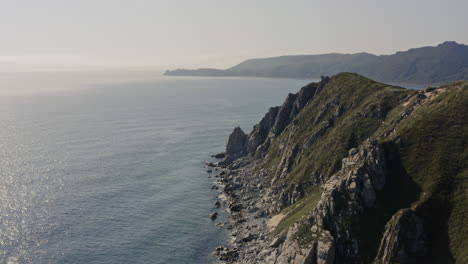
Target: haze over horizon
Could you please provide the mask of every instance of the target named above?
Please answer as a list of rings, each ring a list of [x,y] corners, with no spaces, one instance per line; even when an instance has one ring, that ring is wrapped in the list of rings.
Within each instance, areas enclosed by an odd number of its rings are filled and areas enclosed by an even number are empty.
[[[463,25],[468,25],[468,18],[465,13],[468,8],[468,2],[456,0],[450,1],[396,1],[386,2],[366,0],[360,1],[297,1],[293,3],[284,1],[246,1],[226,2],[210,0],[196,1],[151,1],[147,0],[131,1],[127,0],[115,1],[106,0],[98,1],[85,0],[72,2],[55,0],[33,1],[15,1],[5,0],[0,11],[0,30],[2,37],[0,44],[0,71],[11,71],[122,68],[142,69],[189,68],[205,67],[224,68],[232,66],[246,59],[282,55],[367,52],[377,54],[392,54],[398,51],[425,46],[433,46],[446,41],[454,41],[464,44],[468,44],[468,36]]]

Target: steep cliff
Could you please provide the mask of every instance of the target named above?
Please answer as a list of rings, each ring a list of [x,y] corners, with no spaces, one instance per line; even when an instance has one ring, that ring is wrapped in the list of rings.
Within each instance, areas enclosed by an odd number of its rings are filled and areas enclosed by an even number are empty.
[[[226,170],[219,181],[224,185],[224,191],[230,199],[236,233],[232,249],[217,252],[229,262],[250,263],[464,263],[468,262],[467,193],[468,151],[467,146],[468,81],[420,91],[409,90],[376,82],[353,73],[342,73],[305,86],[296,94],[290,94],[282,106],[272,108],[247,136],[237,127],[229,139],[225,160],[220,163]]]

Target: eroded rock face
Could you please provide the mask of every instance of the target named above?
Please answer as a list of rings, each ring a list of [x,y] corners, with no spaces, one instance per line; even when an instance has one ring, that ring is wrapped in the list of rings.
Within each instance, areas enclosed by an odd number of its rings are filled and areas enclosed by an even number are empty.
[[[323,80],[323,83],[313,83],[306,86],[301,89],[298,93],[294,94],[289,94],[283,104],[279,109],[275,122],[270,131],[276,135],[279,135],[285,128],[299,113],[315,95],[318,87],[323,87],[328,80]]]
[[[219,163],[221,164],[219,165],[228,165],[232,163],[234,161],[245,154],[246,150],[247,136],[242,130],[240,127],[236,127],[230,135],[226,147],[225,157],[223,161]]]
[[[365,208],[374,207],[376,200],[376,191],[381,190],[385,183],[385,155],[382,147],[376,140],[368,139],[362,143],[358,149],[351,149],[348,157],[344,158],[342,162],[342,169],[330,178],[322,187],[322,196],[309,218],[304,220],[303,224],[312,225],[310,231],[314,241],[308,246],[311,250],[315,248],[315,253],[311,263],[356,263],[360,263],[360,242],[358,238],[360,231],[358,225]],[[279,259],[293,259],[296,257],[287,252],[297,252],[298,245],[294,238],[298,234],[293,232],[284,243]]]
[[[247,137],[240,127],[236,127],[233,131],[229,137],[228,142],[226,146],[226,155],[231,155],[235,154],[242,153],[245,151],[245,146]]]
[[[270,138],[281,134],[283,131],[294,119],[313,97],[317,95],[319,90],[322,90],[325,86],[329,79],[328,76],[318,83],[312,83],[303,87],[298,93],[288,95],[284,103],[280,106],[270,108],[260,122],[253,127],[253,129],[249,135],[244,137],[244,134],[240,128],[235,128],[235,129],[229,138],[226,150],[226,158],[223,164],[228,165],[238,158],[247,155],[258,158],[262,157],[262,154],[266,153],[269,147]]]
[[[276,119],[274,124],[271,130],[275,135],[279,135],[282,132],[289,122],[291,116],[291,112],[293,108],[294,103],[298,96],[297,94],[288,94],[287,98],[283,104],[280,108]]]
[[[291,170],[296,157],[299,151],[299,145],[298,147],[297,145],[292,148],[284,152],[280,162],[277,169],[276,177],[278,178],[282,178],[286,176]]]
[[[421,218],[417,216],[415,212],[410,209],[402,209],[396,213],[386,225],[385,230],[375,261],[375,263],[383,264],[396,263],[417,263],[417,261],[426,251],[425,235],[424,231],[423,222]]]
[[[273,107],[269,109],[269,110],[259,123],[255,125],[252,131],[248,136],[247,149],[247,153],[255,153],[258,147],[264,143],[267,139],[271,129],[274,124],[278,114],[279,107]]]

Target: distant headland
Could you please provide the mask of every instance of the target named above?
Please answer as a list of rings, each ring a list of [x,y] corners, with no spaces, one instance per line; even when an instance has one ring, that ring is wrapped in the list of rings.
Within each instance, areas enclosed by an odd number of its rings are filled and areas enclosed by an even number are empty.
[[[172,76],[194,76],[217,77],[267,77],[290,78],[318,78],[322,76],[333,75],[340,72],[354,72],[376,80],[392,83],[425,84],[444,84],[459,80],[468,80],[468,46],[451,41],[447,41],[434,47],[431,46],[411,49],[397,52],[391,55],[376,55],[368,53],[344,54],[335,53],[315,55],[299,55],[252,59],[247,60],[233,67],[226,69],[212,69],[208,68],[167,70],[163,75]]]

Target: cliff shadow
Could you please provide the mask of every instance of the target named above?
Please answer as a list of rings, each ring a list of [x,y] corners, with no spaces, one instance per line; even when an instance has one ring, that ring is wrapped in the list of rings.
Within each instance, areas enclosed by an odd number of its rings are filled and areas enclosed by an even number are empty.
[[[372,263],[377,253],[383,234],[386,224],[395,213],[401,209],[411,207],[412,204],[418,200],[421,194],[422,190],[407,172],[401,162],[396,144],[392,142],[383,143],[386,157],[386,182],[383,189],[376,193],[377,203],[375,208],[366,208],[360,222],[360,228],[361,252],[362,258],[365,263]]]

